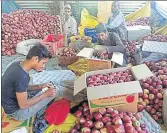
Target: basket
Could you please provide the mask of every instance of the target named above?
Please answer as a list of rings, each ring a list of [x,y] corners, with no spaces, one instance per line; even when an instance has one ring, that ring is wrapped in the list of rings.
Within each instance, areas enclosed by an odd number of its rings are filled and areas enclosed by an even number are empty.
[[[78,35],[70,37],[70,41],[72,42],[75,41],[85,41],[91,43],[92,42],[92,38],[88,36],[85,36]]]
[[[51,51],[52,56],[55,56],[58,49],[63,47],[64,45],[64,39],[63,35],[58,35],[57,40],[54,42],[47,42],[46,38],[45,38],[39,42],[43,43],[42,44],[46,46],[49,51],[50,53]]]
[[[61,48],[60,48],[57,53],[58,64],[61,66],[67,66],[72,64],[76,62],[79,58],[78,56],[70,56],[72,57],[62,56],[58,55],[58,53],[60,53],[65,47]]]

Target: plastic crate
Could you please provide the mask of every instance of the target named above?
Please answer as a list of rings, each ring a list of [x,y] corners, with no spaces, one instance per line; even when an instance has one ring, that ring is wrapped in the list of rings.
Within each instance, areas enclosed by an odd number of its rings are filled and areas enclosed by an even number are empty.
[[[96,43],[97,41],[97,34],[95,28],[85,28],[84,31],[85,36],[90,36],[92,39],[92,43]]]
[[[64,45],[64,36],[62,35],[57,35],[56,41],[54,42],[48,42],[46,38],[46,36],[41,42],[42,44],[46,46],[49,51],[50,53],[51,51],[52,56],[56,56],[56,53],[58,49],[63,47]]]

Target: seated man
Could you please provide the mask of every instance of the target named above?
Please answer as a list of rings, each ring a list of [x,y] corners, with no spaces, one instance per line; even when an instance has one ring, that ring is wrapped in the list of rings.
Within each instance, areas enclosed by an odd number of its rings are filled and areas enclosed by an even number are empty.
[[[56,90],[51,84],[47,83],[39,85],[33,85],[29,86],[30,77],[29,76],[28,72],[32,69],[36,70],[37,71],[41,71],[45,68],[45,64],[47,63],[49,58],[51,58],[50,54],[44,45],[43,45],[39,44],[34,45],[29,51],[24,61],[15,62],[8,67],[2,78],[2,95],[1,93],[2,99],[2,106],[4,109],[5,113],[11,115],[14,119],[19,120],[24,120],[28,119],[36,114],[39,110],[45,106],[52,100],[56,97],[56,93],[55,95]],[[28,99],[28,92],[26,92],[30,89],[31,90],[40,90],[40,91],[37,95],[32,98]],[[46,87],[49,89],[44,92],[41,89]]]
[[[75,18],[71,16],[72,12],[71,6],[68,4],[66,4],[64,8],[65,16],[64,31],[64,33],[67,37],[67,42],[69,45],[70,39],[71,36],[75,36],[77,33],[77,23],[75,19],[73,19]]]
[[[121,11],[120,10],[120,5],[118,1],[114,1],[112,5],[112,13],[108,20],[107,24],[106,25],[107,31],[109,32],[113,32],[117,33],[123,42],[125,41],[126,37],[125,38],[125,33],[127,29],[127,24],[126,26],[125,18]]]

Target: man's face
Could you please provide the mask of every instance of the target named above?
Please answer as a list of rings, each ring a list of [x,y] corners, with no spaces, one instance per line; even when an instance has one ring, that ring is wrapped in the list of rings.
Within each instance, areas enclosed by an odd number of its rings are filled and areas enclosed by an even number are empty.
[[[43,59],[39,61],[38,57],[36,57],[38,58],[33,61],[34,62],[33,69],[38,72],[39,72],[45,69],[45,66],[48,61],[48,58]]]
[[[102,42],[104,42],[107,38],[107,34],[103,32],[98,34],[98,39]]]
[[[71,15],[71,9],[67,8],[65,8],[65,17],[70,17]]]
[[[113,14],[117,12],[119,9],[119,8],[118,4],[114,2],[112,5],[112,12]]]

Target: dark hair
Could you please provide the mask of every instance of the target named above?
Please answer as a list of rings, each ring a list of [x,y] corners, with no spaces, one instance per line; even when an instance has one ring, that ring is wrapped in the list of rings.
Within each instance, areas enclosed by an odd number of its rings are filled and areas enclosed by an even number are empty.
[[[52,58],[52,56],[50,52],[49,52],[45,46],[39,43],[35,45],[29,50],[29,51],[26,57],[26,59],[30,59],[35,56],[38,56],[39,60],[41,60],[45,58]]]

